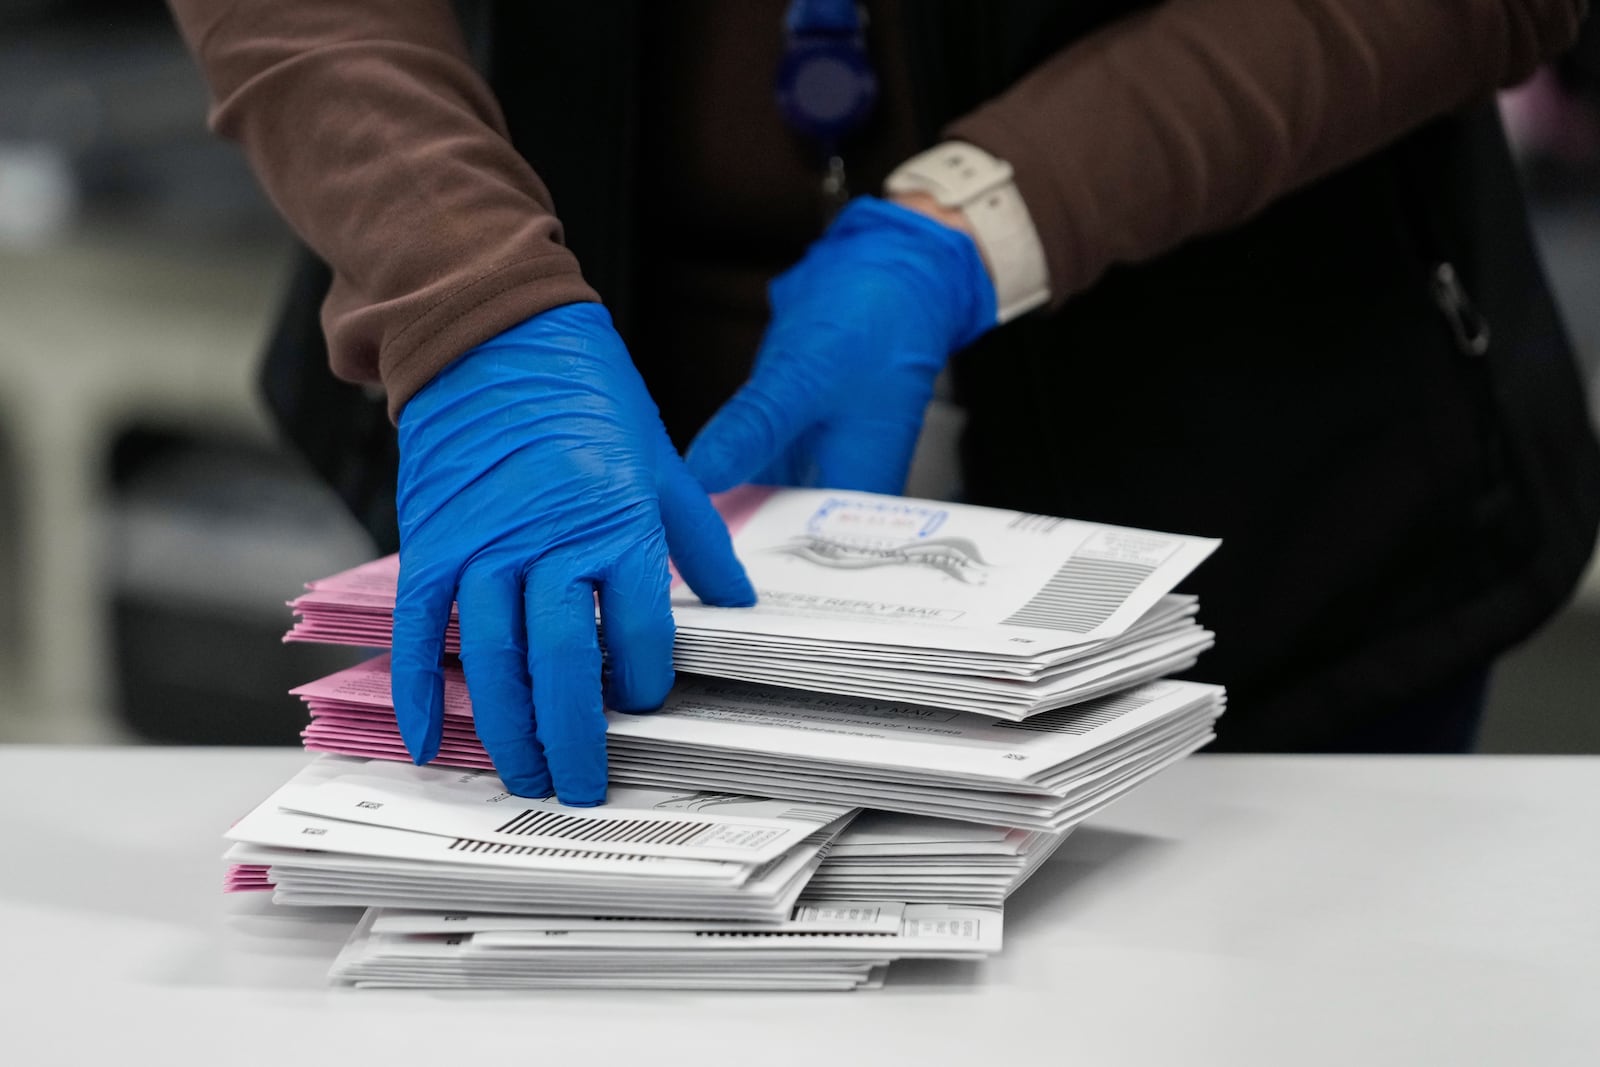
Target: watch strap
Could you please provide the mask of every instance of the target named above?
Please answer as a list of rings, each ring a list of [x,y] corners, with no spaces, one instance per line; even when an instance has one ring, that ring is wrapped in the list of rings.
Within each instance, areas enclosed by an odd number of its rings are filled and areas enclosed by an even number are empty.
[[[949,141],[909,158],[886,179],[885,191],[890,194],[925,193],[942,206],[964,212],[994,281],[999,322],[1004,323],[1049,301],[1049,276],[1043,248],[1029,210],[1015,184],[1012,165],[967,142]]]

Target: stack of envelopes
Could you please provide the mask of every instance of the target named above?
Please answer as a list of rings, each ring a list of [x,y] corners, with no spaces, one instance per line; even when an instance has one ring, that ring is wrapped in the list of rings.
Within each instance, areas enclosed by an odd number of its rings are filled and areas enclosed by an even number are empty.
[[[1216,541],[981,508],[846,492],[741,489],[716,501],[761,599],[754,609],[710,609],[675,585],[676,663],[685,673],[659,714],[607,716],[611,787],[606,806],[582,810],[506,793],[477,738],[461,668],[446,663],[443,741],[433,766],[413,767],[395,725],[386,655],[296,689],[311,711],[305,746],[324,755],[231,829],[229,890],[269,890],[284,904],[364,906],[369,909],[333,968],[334,980],[363,987],[486,988],[860,989],[879,985],[890,961],[911,956],[968,959],[999,951],[1002,904],[1084,818],[1210,740],[1226,699],[1220,687],[1161,678],[1191,665],[1213,638],[1196,622],[1197,601],[1172,591],[1216,546]],[[390,644],[399,562],[392,556],[309,585],[288,639],[383,648]],[[461,637],[452,618],[445,648],[458,653]]]
[[[661,712],[645,715],[608,714],[608,748],[613,782],[654,788],[722,790],[1056,832],[1066,829],[1145,779],[1207,743],[1225,703],[1221,687],[1168,679],[1015,723],[941,709],[772,688],[741,682],[690,678],[679,681]],[[406,760],[389,693],[387,657],[379,657],[295,690],[312,714],[303,739],[310,750]],[[445,670],[445,722],[438,763],[483,769],[492,765],[472,729],[470,700],[459,668]]]
[[[334,980],[364,988],[563,988],[843,990],[877,987],[891,961],[904,958],[977,959],[1000,951],[1003,916],[998,908],[877,902],[802,902],[783,923],[757,928],[725,922],[622,919],[571,919],[372,910],[367,914],[333,966]]]
[[[861,813],[832,844],[825,859],[806,887],[805,896],[813,900],[964,904],[998,907],[1063,843],[1068,833],[1048,833],[873,811]]]
[[[1196,621],[1197,601],[1170,591],[1216,548],[1218,541],[981,508],[859,493],[764,489],[736,491],[717,500],[760,598],[756,608],[736,610],[708,608],[680,587],[672,599],[677,624],[676,665],[687,672],[812,691],[882,698],[1018,720],[1186,669],[1213,640]],[[391,641],[399,559],[388,557],[314,583],[290,605],[300,617],[286,639],[387,648]],[[452,621],[445,645],[458,652],[460,635]]]
[[[776,922],[787,916],[833,840],[855,812],[848,806],[794,804],[733,795],[615,788],[606,807],[583,809],[510,795],[490,773],[323,756],[229,830],[230,889],[273,885],[276,900],[286,904],[396,907],[592,916],[666,916]]]
[[[966,904],[998,907],[1060,846],[1066,835],[957,822],[944,819],[869,811],[860,814],[821,851],[822,859],[803,891],[812,900]],[[419,887],[381,880],[349,882],[358,869],[370,875],[418,872],[418,865],[398,856],[401,862],[354,864],[355,854],[321,853],[309,860],[303,849],[237,844],[230,855],[237,861],[226,874],[228,891],[275,890],[273,865],[286,882],[280,900],[305,904],[392,904],[400,893],[415,893]],[[255,841],[291,839],[308,827],[339,831],[337,823],[275,809],[252,817],[243,835]],[[356,831],[357,840],[406,843],[406,832],[382,829],[375,835]],[[671,868],[673,860],[648,860],[658,870]],[[771,881],[787,886],[786,876],[774,871]],[[262,827],[276,825],[279,831],[264,837]],[[692,872],[697,864],[686,860],[677,866]],[[481,847],[477,851],[493,855],[503,850]],[[599,857],[592,867],[602,867],[607,857]],[[634,868],[643,858],[627,857]]]

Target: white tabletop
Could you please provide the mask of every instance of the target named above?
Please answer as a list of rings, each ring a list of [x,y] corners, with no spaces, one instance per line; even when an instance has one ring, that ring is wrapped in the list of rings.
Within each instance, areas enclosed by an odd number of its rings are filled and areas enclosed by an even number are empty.
[[[1195,758],[1162,776],[1078,832],[1008,907],[1005,953],[987,964],[897,963],[885,990],[852,994],[388,993],[328,989],[324,973],[353,913],[275,909],[258,895],[222,897],[219,832],[291,774],[306,757],[291,751],[0,748],[4,851],[0,869],[0,1061],[15,1065],[381,1063],[573,1064],[836,1063],[1368,1065],[1600,1064],[1600,758]]]

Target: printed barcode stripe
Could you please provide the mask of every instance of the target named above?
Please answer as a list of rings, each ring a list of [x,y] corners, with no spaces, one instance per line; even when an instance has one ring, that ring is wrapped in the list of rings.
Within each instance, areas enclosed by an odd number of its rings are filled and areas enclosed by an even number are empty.
[[[781,939],[792,940],[845,938],[868,939],[880,939],[894,936],[893,933],[876,931],[822,931],[800,930],[738,931],[694,931],[695,938],[726,940],[776,940]]]
[[[1047,534],[1053,531],[1062,523],[1067,521],[1061,518],[1027,513],[1019,513],[1009,524],[1009,528],[1019,531]]]
[[[626,860],[632,862],[654,862],[655,857],[629,854],[622,854],[575,849],[552,848],[544,846],[510,844],[458,838],[451,841],[449,849],[455,851],[502,855],[530,856],[535,855],[556,858],[578,857],[611,860]]]
[[[522,836],[542,836],[589,842],[638,843],[682,845],[714,829],[715,823],[703,820],[683,821],[665,821],[607,818],[579,818],[556,812],[527,809],[496,828],[497,832]]]
[[[837,812],[833,810],[815,807],[795,806],[784,811],[780,818],[813,822],[831,822]]]
[[[1104,622],[1155,569],[1152,565],[1075,556],[1068,559],[1034,597],[1002,623],[1009,625],[1034,627],[1080,633],[1089,632]]]
[[[1151,702],[1152,697],[1141,696],[1137,691],[1103,698],[1047,712],[1019,721],[996,721],[992,725],[1001,728],[1076,735],[1081,735],[1112,721]]]

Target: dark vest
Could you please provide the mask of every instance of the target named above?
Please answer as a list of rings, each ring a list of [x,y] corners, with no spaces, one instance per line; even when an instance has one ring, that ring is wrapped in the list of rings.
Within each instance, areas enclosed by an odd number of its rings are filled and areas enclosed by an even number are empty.
[[[1397,144],[1280,201],[1248,223],[1137,266],[1117,268],[1057,314],[1029,316],[992,333],[956,360],[958,388],[970,415],[963,447],[965,487],[972,502],[1091,520],[1223,537],[1225,545],[1186,587],[1202,596],[1202,619],[1220,635],[1194,676],[1230,686],[1218,748],[1288,750],[1324,748],[1482,664],[1526,635],[1566,599],[1591,551],[1600,514],[1600,462],[1571,352],[1531,243],[1515,174],[1492,105],[1432,122]],[[630,223],[640,34],[634,3],[495,4],[472,12],[514,139],[552,189],[582,267],[627,333],[632,296]],[[943,123],[1000,91],[1061,46],[1144,4],[918,0],[907,28],[922,139],[933,144]],[[381,406],[328,376],[314,319],[327,274],[311,263],[297,280],[263,379],[286,428],[386,548],[393,547],[393,441]],[[533,92],[525,78],[534,70],[567,93]],[[526,41],[563,41],[530,62]]]

